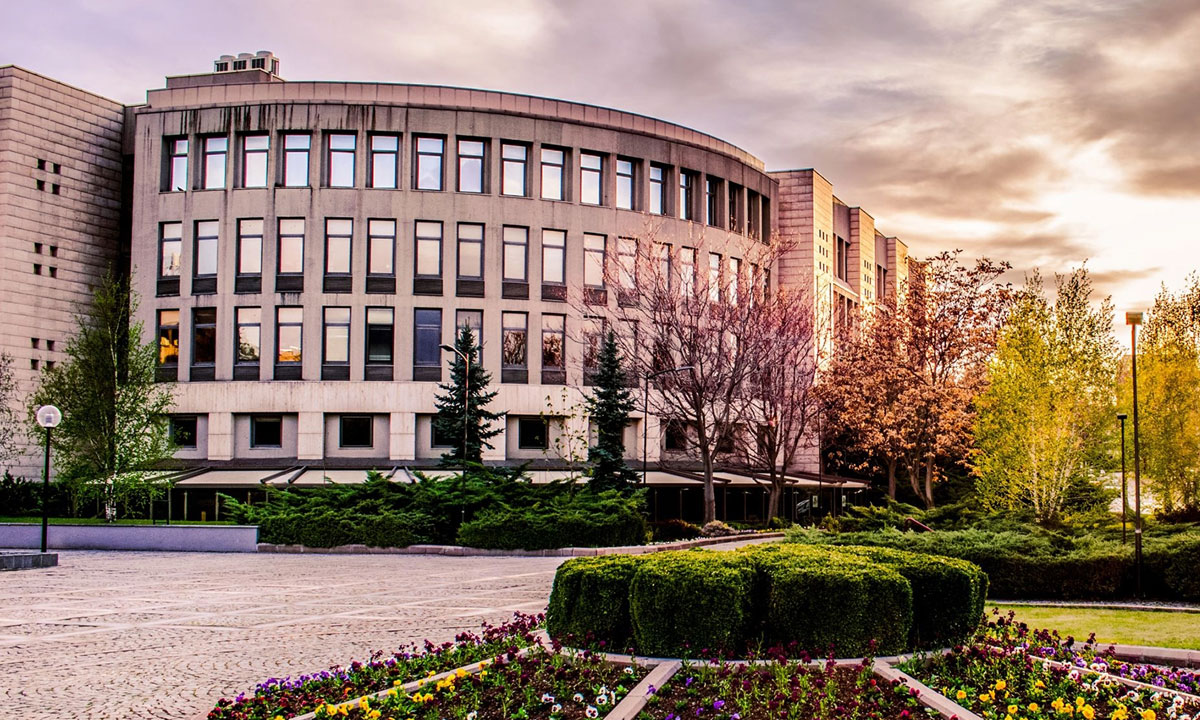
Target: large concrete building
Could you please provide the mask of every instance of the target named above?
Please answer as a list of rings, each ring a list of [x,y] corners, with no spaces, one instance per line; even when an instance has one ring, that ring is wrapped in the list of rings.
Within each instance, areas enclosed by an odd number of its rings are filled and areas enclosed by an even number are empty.
[[[160,380],[173,383],[181,487],[206,488],[351,479],[370,466],[401,477],[407,469],[433,465],[453,439],[435,437],[430,418],[447,361],[441,348],[466,323],[483,338],[482,363],[494,378],[507,420],[485,461],[531,464],[548,472],[563,467],[573,438],[586,438],[582,330],[589,314],[568,297],[605,285],[604,267],[633,251],[650,226],[681,265],[735,267],[775,232],[794,245],[771,275],[771,282],[810,291],[819,323],[830,330],[854,308],[896,291],[906,276],[906,247],[877,230],[872,216],[837,199],[829,182],[814,170],[767,171],[760,160],[733,145],[687,127],[619,110],[500,92],[402,84],[282,81],[276,57],[266,52],[218,59],[212,73],[171,77],[141,105],[126,108],[12,67],[0,69],[0,228],[5,268],[4,302],[23,302],[40,320],[51,306],[59,351],[71,324],[71,303],[84,297],[99,268],[127,248],[140,319],[160,347]],[[4,313],[3,348],[17,357],[26,387],[46,355],[44,321],[24,324]],[[675,448],[657,418],[636,418],[625,446],[638,459],[645,429],[651,463]],[[749,479],[741,487],[744,517],[760,502]],[[119,233],[122,207],[131,214],[127,236]],[[687,484],[695,480],[681,475],[659,480]]]

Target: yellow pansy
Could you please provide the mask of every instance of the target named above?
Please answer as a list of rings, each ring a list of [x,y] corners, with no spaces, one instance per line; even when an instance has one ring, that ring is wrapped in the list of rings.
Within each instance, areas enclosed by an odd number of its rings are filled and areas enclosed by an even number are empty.
[[[1146,709],[1141,712],[1141,720],[1156,720],[1156,713],[1150,709]]]
[[[1006,680],[1000,680],[995,683],[995,689],[1001,691],[1006,689]]]
[[[966,690],[959,689],[956,694],[956,699],[960,701],[964,700],[967,696]]]
[[[1085,720],[1094,720],[1095,716],[1095,712],[1091,705],[1086,705],[1080,710]]]
[[[1039,711],[1039,706],[1036,702],[1031,702],[1027,707],[1028,710],[1035,713]]]

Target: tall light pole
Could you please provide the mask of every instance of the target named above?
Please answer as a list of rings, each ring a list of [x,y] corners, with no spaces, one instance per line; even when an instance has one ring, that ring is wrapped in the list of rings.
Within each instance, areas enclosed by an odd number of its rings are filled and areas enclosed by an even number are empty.
[[[1136,349],[1136,327],[1142,323],[1143,313],[1139,312],[1126,312],[1126,322],[1131,328],[1132,387],[1133,393],[1133,424],[1134,446],[1135,484],[1135,553],[1136,575],[1136,591],[1139,598],[1142,593],[1142,542],[1143,532],[1140,496],[1140,459],[1138,403]]]
[[[644,375],[643,431],[643,456],[642,485],[646,485],[647,479],[648,455],[648,392],[650,380],[666,374],[691,370],[694,368],[690,365],[686,365],[658,371]]]
[[[443,344],[439,347],[443,350],[454,353],[462,359],[464,363],[464,407],[462,457],[462,476],[465,481],[467,472],[467,451],[470,407],[469,406],[469,384],[470,358],[469,354],[464,353],[455,347],[447,344]]]
[[[45,429],[46,433],[44,459],[44,465],[42,501],[41,553],[47,553],[48,523],[50,458],[51,438],[52,429],[60,424],[62,417],[61,411],[54,405],[46,405],[38,408],[36,412],[36,422]]]
[[[1126,464],[1125,441],[1125,422],[1128,416],[1124,413],[1119,413],[1116,418],[1120,421],[1121,437],[1121,456],[1122,500],[1122,542],[1124,545],[1127,541],[1127,487]]]

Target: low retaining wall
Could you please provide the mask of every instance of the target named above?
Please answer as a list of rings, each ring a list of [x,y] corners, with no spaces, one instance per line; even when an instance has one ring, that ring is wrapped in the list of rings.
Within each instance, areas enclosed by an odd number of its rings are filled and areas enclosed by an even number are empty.
[[[64,550],[121,550],[208,552],[258,552],[258,528],[254,526],[164,525],[85,525],[53,524],[48,527],[47,549]],[[0,548],[40,548],[41,524],[0,524]]]
[[[0,552],[0,570],[14,570],[53,567],[58,565],[58,555],[54,553],[28,552]]]
[[[781,532],[750,533],[657,544],[613,547],[574,547],[539,550],[517,550],[483,549],[452,545],[417,545],[382,548],[356,544],[317,548],[300,545],[290,545],[259,543],[257,550],[264,553],[304,554],[407,554],[465,556],[567,557],[591,556],[617,554],[641,554],[672,550],[678,550],[739,541],[764,541],[782,538],[785,534]]]

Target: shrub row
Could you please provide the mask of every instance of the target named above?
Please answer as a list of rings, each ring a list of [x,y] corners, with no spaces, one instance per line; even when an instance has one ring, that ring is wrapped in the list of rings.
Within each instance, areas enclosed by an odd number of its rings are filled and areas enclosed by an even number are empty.
[[[887,530],[883,531],[834,534],[798,530],[788,537],[795,543],[831,545],[868,545],[959,558],[977,565],[988,574],[992,595],[1005,599],[1105,599],[1133,597],[1136,591],[1136,569],[1133,545],[1084,538],[1075,540],[1012,532],[944,531],[923,534]],[[1155,597],[1183,600],[1200,600],[1200,576],[1194,570],[1200,562],[1200,538],[1186,537],[1151,541],[1145,544],[1142,584],[1145,594]]]
[[[311,547],[330,547],[349,544],[361,544],[373,547],[401,547],[428,541],[431,518],[417,512],[368,514],[348,512],[325,511],[314,513],[292,513],[273,515],[262,518],[259,525],[259,541],[268,543],[305,545]]]
[[[572,559],[561,565],[554,581],[547,617],[548,629],[554,637],[604,640],[610,648],[632,645],[642,654],[678,656],[719,649],[739,651],[758,643],[786,645],[794,642],[804,649],[823,654],[831,645],[840,656],[858,656],[872,651],[883,654],[962,641],[971,633],[982,614],[988,579],[977,568],[963,561],[871,548],[821,548],[774,545],[724,552],[693,550],[642,556],[610,556]]]
[[[479,548],[536,550],[565,547],[587,547],[640,545],[645,543],[647,532],[645,518],[625,501],[604,503],[602,508],[584,506],[521,508],[501,509],[481,512],[475,519],[461,524],[458,535],[458,544]]]

